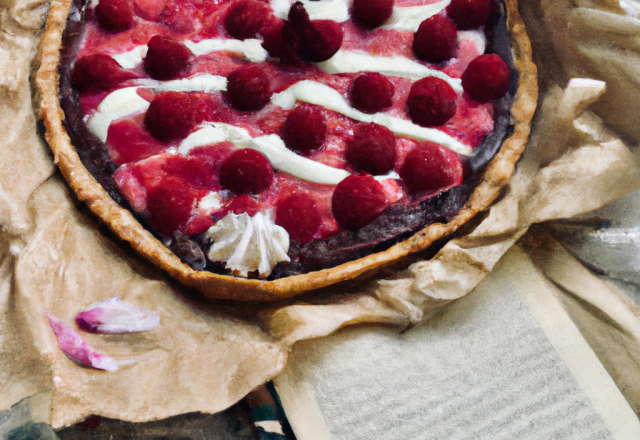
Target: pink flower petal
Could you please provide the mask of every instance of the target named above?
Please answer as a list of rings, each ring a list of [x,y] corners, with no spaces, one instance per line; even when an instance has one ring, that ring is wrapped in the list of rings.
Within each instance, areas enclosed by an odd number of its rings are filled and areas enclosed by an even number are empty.
[[[157,312],[121,301],[120,297],[115,297],[91,305],[88,309],[78,314],[75,319],[77,325],[83,330],[94,333],[119,333],[140,332],[150,330],[159,325],[159,316]]]
[[[107,371],[114,371],[118,370],[118,364],[114,359],[104,354],[96,352],[84,341],[80,335],[49,312],[45,313],[55,334],[61,349],[72,360],[84,366]]]

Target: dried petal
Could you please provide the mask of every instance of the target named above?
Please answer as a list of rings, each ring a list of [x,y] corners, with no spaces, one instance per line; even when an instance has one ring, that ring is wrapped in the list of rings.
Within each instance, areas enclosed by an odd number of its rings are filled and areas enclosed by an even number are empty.
[[[123,333],[140,332],[150,330],[156,327],[159,323],[159,316],[157,312],[144,308],[132,305],[122,301],[120,297],[114,297],[104,301],[98,302],[91,305],[84,311],[78,314],[75,319],[77,325],[83,330],[94,333]]]
[[[107,355],[96,352],[84,341],[80,335],[49,312],[45,313],[55,334],[61,349],[69,358],[81,365],[101,370],[114,371],[118,371],[118,365],[116,361]]]

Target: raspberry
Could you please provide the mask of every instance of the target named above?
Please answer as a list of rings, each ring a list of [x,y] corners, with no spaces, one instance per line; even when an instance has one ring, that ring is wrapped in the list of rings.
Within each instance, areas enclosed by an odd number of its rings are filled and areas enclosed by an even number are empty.
[[[462,76],[462,85],[465,92],[478,101],[483,102],[499,99],[506,95],[510,87],[510,73],[509,68],[499,56],[494,54],[487,54],[476,57],[468,66]]]
[[[228,34],[234,38],[242,40],[256,37],[272,17],[271,9],[266,3],[256,0],[239,0],[230,6],[224,18],[224,27]]]
[[[351,91],[351,97],[352,105],[357,109],[365,113],[372,114],[380,111],[391,106],[393,102],[392,99],[395,92],[395,88],[392,82],[385,76],[379,73],[373,72],[368,72],[357,77],[354,82]]]
[[[358,169],[376,175],[380,175],[385,174],[393,169],[396,157],[395,142],[395,138],[392,132],[388,128],[374,123],[368,124],[359,124],[354,130],[354,138],[348,143],[348,147],[346,153],[346,157],[349,163]]]
[[[222,165],[220,169],[220,184],[225,188],[237,194],[256,194],[260,193],[269,187],[273,181],[274,175],[273,170],[268,160],[260,153],[254,150],[248,149],[243,149],[232,153]]]
[[[382,185],[371,176],[363,176],[351,175],[339,183],[335,189],[332,198],[332,209],[334,217],[341,228],[348,230],[356,230],[369,224],[382,214],[388,208],[388,202],[383,189]]]
[[[175,231],[179,229],[185,225],[189,219],[197,197],[197,192],[182,179],[175,176],[167,176],[161,180],[157,186],[148,189],[147,205],[149,213],[148,221],[151,227],[162,234],[170,236]]]
[[[412,86],[409,93],[406,110],[413,122],[424,127],[439,126],[445,124],[455,114],[457,107],[457,96],[455,92],[447,82],[441,79],[433,77],[426,77],[415,82]]]
[[[353,4],[352,15],[359,24],[368,29],[372,29],[381,25],[392,15],[393,7],[393,0],[354,0]]]
[[[327,20],[316,20],[312,22],[314,28],[314,32],[308,32],[302,40],[300,54],[302,59],[309,62],[321,62],[329,59],[340,49],[343,38],[343,33],[341,25],[335,21]]]
[[[231,106],[238,110],[245,111],[253,111],[258,110],[265,106],[270,100],[272,93],[270,89],[270,82],[262,67],[256,64],[246,64],[233,71],[228,77],[227,91],[226,96]]]
[[[455,24],[448,18],[441,15],[435,15],[423,21],[415,34],[412,48],[414,53],[418,59],[432,63],[438,63],[449,60],[455,55],[457,31]]]
[[[192,3],[184,1],[174,0],[170,0],[166,5],[160,16],[162,22],[174,32],[178,34],[186,34],[191,33],[195,30],[195,26],[197,22],[196,18],[198,14],[197,9]]]
[[[197,126],[204,121],[214,119],[207,101],[199,95],[195,94],[176,92],[167,92],[159,93],[152,101],[145,115],[144,124],[151,134],[157,139],[163,141],[171,141],[181,139],[185,137]]]
[[[302,35],[308,30],[313,28],[311,21],[307,12],[304,6],[301,2],[297,1],[290,8],[288,15],[288,19],[291,26],[294,31],[297,35]]]
[[[322,224],[322,220],[319,209],[315,200],[308,194],[304,192],[294,192],[277,205],[276,218],[275,223],[283,227],[288,233],[291,238],[301,244],[304,244],[312,240]]]
[[[424,191],[431,191],[442,190],[462,183],[463,175],[463,168],[458,155],[444,147],[433,143],[422,143],[410,152],[407,156],[399,171],[400,176],[412,193]]]
[[[126,30],[134,26],[135,22],[133,12],[133,6],[129,0],[100,0],[99,4],[95,8],[95,13],[98,23],[104,28],[108,30],[117,32]]]
[[[191,61],[194,57],[192,51],[185,46],[182,42],[169,38],[158,36],[153,36],[147,44],[148,50],[143,66],[146,73],[152,78],[158,80],[167,80],[175,78],[188,69]]]
[[[281,20],[274,20],[262,30],[263,41],[262,45],[272,58],[277,58],[282,62],[290,64],[296,64],[300,62],[299,53],[299,42],[296,34],[289,23]]]
[[[91,90],[101,90],[110,89],[127,80],[140,77],[139,75],[130,71],[123,69],[111,56],[104,54],[93,54],[78,59],[75,64],[71,80],[74,87],[80,91]]]
[[[493,10],[493,0],[451,0],[451,2],[447,8],[447,14],[457,26],[460,30],[478,28],[484,25],[491,14]]]
[[[288,15],[289,21],[300,42],[300,49],[299,53],[302,60],[310,62],[320,62],[325,61],[332,57],[339,49],[342,43],[343,37],[343,31],[341,25],[335,21],[327,20],[317,20],[311,21],[302,3],[298,1],[291,8]]]
[[[327,130],[326,122],[324,117],[318,108],[304,105],[300,105],[293,110],[288,116],[281,128],[281,136],[286,146],[292,150],[304,154],[321,147],[324,143],[326,138]]]

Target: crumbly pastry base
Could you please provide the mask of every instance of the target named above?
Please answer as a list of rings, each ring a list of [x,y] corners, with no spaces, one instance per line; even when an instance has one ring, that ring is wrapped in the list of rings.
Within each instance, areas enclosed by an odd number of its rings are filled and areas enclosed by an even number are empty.
[[[320,289],[340,283],[365,279],[383,271],[405,266],[414,259],[417,252],[424,250],[436,241],[450,235],[480,212],[486,209],[499,195],[513,173],[517,162],[526,145],[537,100],[537,69],[531,58],[531,46],[522,20],[517,9],[517,0],[506,0],[508,29],[514,58],[514,64],[520,75],[517,89],[511,109],[513,132],[504,142],[485,170],[482,180],[458,214],[446,224],[437,223],[429,225],[411,237],[383,251],[327,269],[268,281],[240,278],[195,270],[183,262],[138,222],[129,211],[116,203],[83,165],[63,125],[64,113],[60,105],[58,69],[62,37],[67,17],[73,0],[52,0],[46,26],[40,46],[41,64],[36,76],[36,82],[41,98],[41,112],[46,128],[46,139],[54,154],[54,161],[77,196],[122,239],[127,242],[139,253],[186,286],[194,288],[208,298],[229,299],[245,301],[271,301],[288,298],[306,292]]]

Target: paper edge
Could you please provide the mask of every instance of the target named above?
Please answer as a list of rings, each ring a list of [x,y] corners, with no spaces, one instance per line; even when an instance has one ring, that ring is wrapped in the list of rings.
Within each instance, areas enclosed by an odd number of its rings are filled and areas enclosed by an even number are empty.
[[[290,368],[285,370],[282,374],[273,380],[277,392],[280,398],[281,403],[288,420],[297,440],[333,440],[330,431],[310,385],[296,377],[295,371]]]
[[[562,305],[553,287],[535,267],[527,255],[518,245],[509,250],[510,260],[517,264],[522,270],[532,270],[536,272],[531,278],[541,280],[537,286],[530,286],[526,289],[517,289],[519,297],[527,306],[559,357],[561,358],[606,424],[614,440],[640,440],[640,421],[594,352],[588,344]]]

